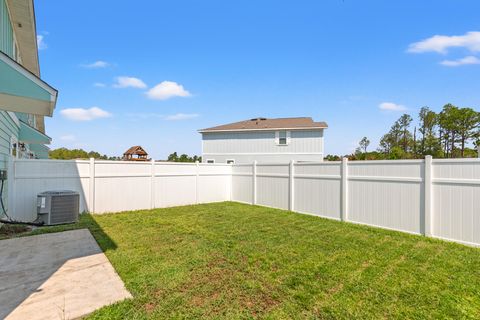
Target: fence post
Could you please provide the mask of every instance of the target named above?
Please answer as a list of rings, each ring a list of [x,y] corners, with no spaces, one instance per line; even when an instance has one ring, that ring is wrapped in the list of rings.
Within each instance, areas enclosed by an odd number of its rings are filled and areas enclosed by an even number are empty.
[[[152,210],[153,209],[155,208],[155,194],[156,196],[155,189],[155,161],[152,157],[151,162],[151,206],[150,204]]]
[[[289,209],[290,211],[294,211],[294,160],[291,160],[289,166]]]
[[[8,215],[14,219],[15,219],[16,208],[15,193],[16,195],[15,185],[16,181],[15,178],[16,174],[15,169],[15,158],[11,156],[8,157],[7,172],[7,205],[5,209],[7,211]]]
[[[252,204],[255,205],[257,204],[257,166],[257,162],[258,161],[254,160],[252,166],[252,180],[253,184],[252,189],[253,193],[252,198]]]
[[[195,179],[195,203],[198,204],[199,202],[199,167],[199,160],[195,161],[196,168]]]
[[[341,170],[341,220],[344,221],[348,221],[348,158],[344,157],[343,159],[342,157]]]
[[[424,163],[424,232],[423,232],[425,236],[432,236],[432,155],[426,155]]]
[[[229,197],[229,201],[232,201],[233,199],[233,168],[234,164],[231,164],[230,168],[229,183],[230,190]]]
[[[94,158],[90,158],[90,168],[89,187],[89,199],[88,208],[90,213],[93,213],[95,210],[95,160]]]

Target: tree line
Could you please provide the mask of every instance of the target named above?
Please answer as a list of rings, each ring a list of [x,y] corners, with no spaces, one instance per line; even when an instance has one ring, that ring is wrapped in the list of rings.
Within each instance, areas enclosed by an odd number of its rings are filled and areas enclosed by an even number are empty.
[[[52,159],[70,160],[77,159],[87,159],[94,158],[100,160],[122,160],[122,157],[117,157],[115,156],[111,157],[104,154],[103,155],[95,151],[86,151],[82,149],[77,149],[57,148],[59,149],[50,150],[49,154],[49,158]],[[197,161],[202,162],[202,157],[196,155],[192,156],[185,154],[178,155],[177,152],[173,152],[168,156],[167,161],[178,162],[193,162]]]
[[[110,157],[106,155],[102,155],[95,151],[90,151],[88,152],[82,149],[75,149],[60,148],[54,149],[49,151],[49,159],[60,159],[64,160],[81,159],[86,159],[93,158],[103,160],[121,160],[121,157]]]
[[[60,159],[64,160],[81,159],[86,159],[93,158],[101,160],[113,160],[117,161],[122,159],[121,157],[113,156],[102,155],[98,152],[94,151],[90,151],[88,152],[82,149],[74,149],[60,148],[49,151],[49,159]],[[177,152],[172,152],[168,157],[167,161],[176,162],[194,162],[198,161],[201,162],[201,157],[196,155],[190,156],[186,154],[182,154],[178,156]]]
[[[186,154],[181,154],[179,157],[177,153],[178,152],[173,152],[168,156],[167,161],[172,162],[194,162],[198,161],[201,162],[202,160],[201,156],[197,156],[197,155],[190,156]]]
[[[400,159],[418,159],[430,155],[436,158],[454,158],[477,157],[476,147],[480,144],[480,113],[471,108],[461,108],[447,103],[438,114],[427,107],[421,108],[418,114],[418,121],[415,125],[412,117],[408,114],[404,114],[393,124],[388,132],[381,137],[378,150],[367,152],[371,141],[366,137],[362,138],[354,154],[347,156],[353,160]],[[325,160],[340,160],[339,156],[328,155]]]

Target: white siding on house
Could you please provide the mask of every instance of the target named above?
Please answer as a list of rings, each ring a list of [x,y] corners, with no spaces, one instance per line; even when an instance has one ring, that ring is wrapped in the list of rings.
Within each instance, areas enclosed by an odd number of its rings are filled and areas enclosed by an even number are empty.
[[[287,145],[278,145],[276,138],[276,131],[264,131],[203,133],[202,142],[202,147],[203,163],[210,159],[214,159],[216,163],[224,163],[230,159],[234,159],[236,163],[250,163],[254,160],[266,162],[270,161],[277,162],[288,162],[289,160],[304,161],[321,161],[323,158],[323,129],[319,130],[293,130],[288,133],[290,133]]]

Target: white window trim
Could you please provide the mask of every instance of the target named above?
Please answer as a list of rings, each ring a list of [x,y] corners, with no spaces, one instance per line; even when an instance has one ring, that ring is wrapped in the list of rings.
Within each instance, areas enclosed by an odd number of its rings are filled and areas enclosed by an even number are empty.
[[[275,142],[277,146],[288,146],[290,143],[290,138],[291,136],[290,131],[286,130],[279,130],[279,131],[275,131]],[[286,132],[286,143],[284,144],[280,144],[280,131],[283,131]]]

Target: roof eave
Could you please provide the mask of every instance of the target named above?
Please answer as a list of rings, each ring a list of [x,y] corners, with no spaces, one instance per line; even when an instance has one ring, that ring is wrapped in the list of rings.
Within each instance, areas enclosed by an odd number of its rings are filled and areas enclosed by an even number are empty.
[[[58,91],[40,78],[36,74],[29,70],[24,66],[20,64],[4,53],[0,51],[0,63],[5,64],[6,68],[17,73],[23,78],[34,83],[48,93],[50,96],[50,100],[40,100],[30,97],[18,95],[0,91],[0,109],[8,111],[28,113],[46,116],[52,116],[55,108],[58,96]]]
[[[34,6],[33,0],[7,0],[8,7],[10,12],[19,52],[22,59],[22,63],[26,69],[38,76],[40,76],[40,70],[38,58],[37,36]]]
[[[51,137],[31,126],[27,123],[21,120],[19,120],[20,125],[20,129],[19,140],[26,143],[35,144],[50,144],[52,140]],[[22,135],[23,132],[23,137]]]
[[[270,128],[266,128],[244,129],[220,129],[216,130],[208,129],[201,129],[197,131],[200,133],[206,133],[225,132],[238,132],[259,131],[265,131],[286,130],[292,131],[299,130],[297,131],[306,130],[317,130],[326,129],[329,127],[327,126],[319,126],[317,127],[300,127],[294,128],[290,127]]]

